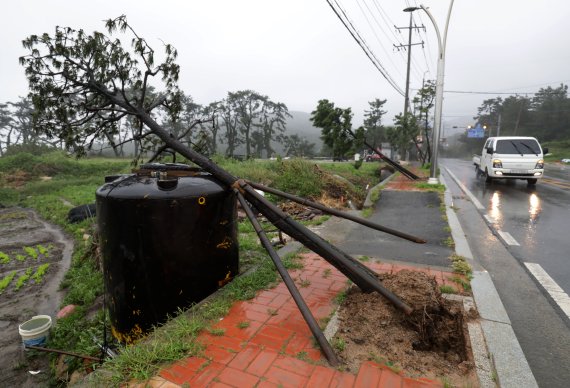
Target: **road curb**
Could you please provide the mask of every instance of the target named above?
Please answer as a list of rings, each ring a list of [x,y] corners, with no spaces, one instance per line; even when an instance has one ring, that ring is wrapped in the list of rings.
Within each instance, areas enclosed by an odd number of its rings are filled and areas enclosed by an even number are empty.
[[[474,334],[479,332],[483,339],[475,337],[470,340],[477,343],[483,340],[486,347],[486,355],[477,354],[474,361],[484,363],[477,366],[477,373],[482,387],[495,386],[495,381],[501,388],[538,387],[537,383],[511,325],[510,320],[497,291],[489,274],[474,258],[466,237],[454,209],[452,196],[443,176],[440,176],[441,183],[446,186],[444,197],[447,215],[452,235],[456,245],[456,253],[466,258],[474,270],[471,285],[473,295],[480,317],[479,325],[481,330],[473,330]],[[485,360],[493,364],[491,369],[485,364]],[[451,177],[462,190],[461,184]],[[493,375],[493,369],[496,374],[496,379]]]

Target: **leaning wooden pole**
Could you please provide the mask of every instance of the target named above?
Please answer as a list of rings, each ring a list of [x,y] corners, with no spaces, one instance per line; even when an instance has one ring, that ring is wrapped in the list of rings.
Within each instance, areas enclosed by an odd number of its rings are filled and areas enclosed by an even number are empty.
[[[242,194],[236,189],[234,189],[238,199],[246,213],[247,216],[255,230],[262,244],[268,253],[301,313],[313,335],[316,339],[330,364],[335,367],[339,365],[339,361],[330,344],[325,337],[318,324],[300,293],[289,273],[283,264],[281,260],[255,216],[250,206],[246,201]]]
[[[170,136],[143,108],[138,108],[136,114],[140,120],[169,147],[200,166],[230,188],[235,188],[275,226],[321,256],[366,292],[376,291],[385,297],[397,308],[408,314],[412,313],[412,308],[406,304],[394,294],[385,288],[372,270],[332,245],[305,227],[293,220],[280,209],[268,201],[244,181],[238,179],[203,155],[189,148]],[[126,103],[117,96],[112,94],[107,96],[111,101],[120,106],[127,108]]]
[[[409,179],[412,180],[420,180],[421,178],[412,172],[408,170],[382,153],[376,149],[365,140],[364,139],[364,144],[373,152],[379,155],[385,162],[389,164]],[[355,139],[357,138],[355,134],[352,130],[348,129],[347,128],[347,132]]]
[[[248,184],[256,189],[279,196],[309,207],[320,210],[325,213],[350,220],[373,229],[393,235],[416,243],[422,244],[426,243],[426,240],[374,223],[360,217],[359,217],[327,207],[323,205],[285,192],[253,182],[247,181]]]

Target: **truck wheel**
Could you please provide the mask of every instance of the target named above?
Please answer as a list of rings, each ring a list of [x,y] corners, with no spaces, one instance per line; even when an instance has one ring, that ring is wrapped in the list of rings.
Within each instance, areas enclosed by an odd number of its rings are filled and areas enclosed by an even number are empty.
[[[529,185],[535,185],[537,183],[538,179],[532,178],[534,179],[527,179],[528,186]]]
[[[489,176],[487,169],[484,174],[485,178],[485,182],[489,184],[491,184],[493,182],[493,178]]]

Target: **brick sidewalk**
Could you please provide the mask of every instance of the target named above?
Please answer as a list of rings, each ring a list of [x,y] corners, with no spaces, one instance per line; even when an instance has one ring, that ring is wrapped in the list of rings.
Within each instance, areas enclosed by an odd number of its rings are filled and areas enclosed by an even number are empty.
[[[319,349],[313,346],[311,333],[283,282],[274,288],[261,291],[250,301],[235,303],[227,315],[214,328],[222,329],[219,336],[204,332],[198,338],[205,346],[204,357],[190,357],[162,370],[159,375],[143,383],[129,385],[136,387],[257,387],[398,387],[404,388],[421,387],[442,387],[441,382],[424,379],[412,379],[396,373],[384,366],[371,362],[364,362],[356,375],[346,372],[341,372],[329,366]],[[334,309],[334,298],[347,287],[347,278],[315,253],[303,254],[304,269],[289,271],[316,320],[327,318]],[[428,269],[380,263],[367,263],[376,273],[397,272],[402,269],[421,270],[435,277],[439,284],[447,284],[457,289],[457,284],[446,280],[454,274]]]

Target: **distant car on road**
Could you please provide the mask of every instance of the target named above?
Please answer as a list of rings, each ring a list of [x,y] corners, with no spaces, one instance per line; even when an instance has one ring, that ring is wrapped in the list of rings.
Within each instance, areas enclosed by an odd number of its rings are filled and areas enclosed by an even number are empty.
[[[365,157],[366,162],[381,161],[382,159],[382,158],[379,154],[375,153],[370,155],[369,155]]]
[[[561,162],[564,163],[570,163],[570,159],[561,159]]]

